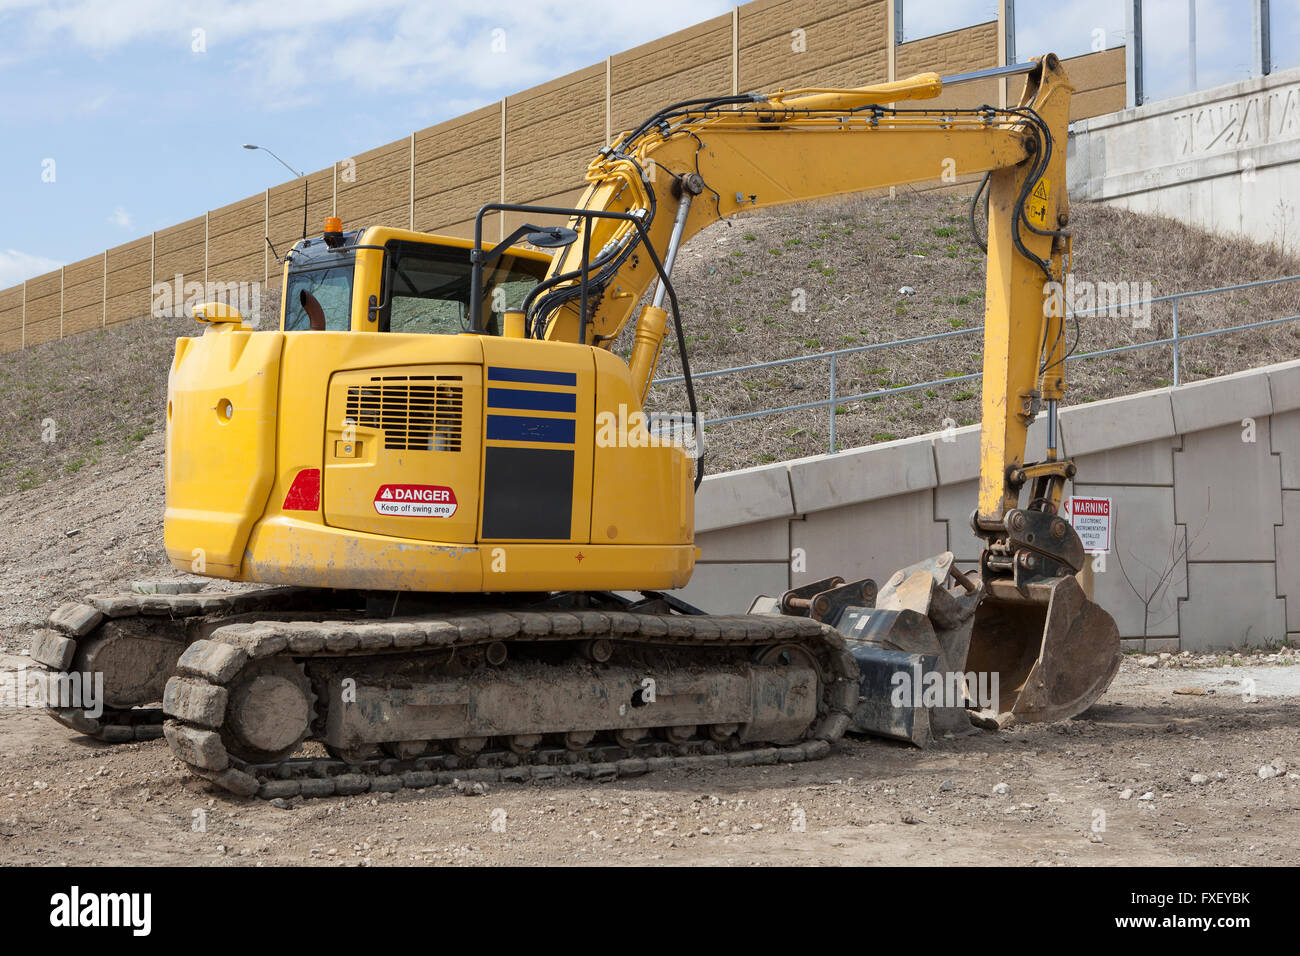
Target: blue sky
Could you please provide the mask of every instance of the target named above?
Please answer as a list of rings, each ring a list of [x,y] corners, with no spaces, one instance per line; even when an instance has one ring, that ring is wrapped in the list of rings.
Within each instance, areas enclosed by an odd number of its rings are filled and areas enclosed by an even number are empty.
[[[722,0],[665,0],[618,4],[593,0],[510,2],[378,0],[277,0],[0,0],[0,263],[0,289],[234,201],[291,178],[268,154],[241,150],[244,141],[268,146],[296,168],[311,171],[731,9]],[[1018,49],[1025,56],[1050,48],[1066,56],[1087,51],[1099,27],[1108,46],[1123,44],[1123,0],[1019,0]],[[1172,96],[1185,89],[1186,0],[1148,0],[1149,88]],[[1242,13],[1249,38],[1248,0],[1199,0],[1199,65],[1204,75],[1232,80],[1247,58],[1231,49],[1239,41]],[[996,17],[996,0],[908,0],[903,21],[909,39]],[[1300,0],[1272,0],[1288,24],[1274,48],[1300,49]],[[492,55],[494,31],[504,32],[505,56]]]

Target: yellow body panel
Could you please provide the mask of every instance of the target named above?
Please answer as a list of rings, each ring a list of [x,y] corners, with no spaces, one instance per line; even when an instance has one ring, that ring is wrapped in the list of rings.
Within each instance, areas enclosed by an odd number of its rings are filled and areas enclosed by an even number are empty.
[[[264,510],[275,475],[280,357],[285,336],[279,332],[248,332],[229,324],[211,326],[200,338],[179,338],[169,381],[167,410],[165,547],[174,565],[182,570],[228,578],[238,576],[244,545],[254,521]]]
[[[407,365],[335,372],[330,378],[323,475],[325,523],[332,527],[409,538],[473,545],[478,533],[477,512],[471,507],[462,507],[457,495],[479,487],[481,458],[473,452],[482,444],[481,417],[463,414],[465,409],[482,406],[482,366],[468,363],[443,363],[435,365]],[[414,424],[406,432],[383,429],[384,421],[412,405],[434,421]],[[446,490],[435,500],[423,501],[401,493],[400,487],[423,485]],[[390,484],[390,499],[377,506],[375,499],[376,489]],[[437,507],[442,511],[434,522],[422,513]],[[432,437],[432,450],[418,448]]]
[[[1030,261],[1015,248],[1011,226],[1017,198],[1031,172],[1026,164],[993,172],[989,185],[990,221],[986,278],[980,482],[978,509],[980,521],[995,525],[1018,503],[1019,489],[1006,481],[1007,469],[1024,465],[1028,429],[1043,402],[1061,399],[1065,389],[1065,333],[1059,299],[1045,294],[1046,277],[1038,264]],[[1066,180],[1066,135],[1071,87],[1059,67],[1038,86],[1028,85],[1023,97],[1054,133],[1057,147],[1025,204],[1026,217],[1037,229],[1060,230],[1068,224],[1068,201],[1063,186]],[[1053,276],[1064,281],[1066,244],[1022,228],[1019,236],[1032,254],[1051,263]],[[1051,494],[1059,497],[1063,482],[1055,484]],[[1056,448],[1048,448],[1048,460],[1057,458]]]
[[[242,580],[314,586],[458,592],[674,588],[688,582],[694,561],[690,460],[679,446],[597,448],[595,423],[636,407],[628,370],[619,359],[591,346],[471,335],[415,335],[345,332],[248,332],[227,323],[197,339],[180,339],[169,388],[167,551],[179,568]],[[412,403],[385,406],[375,390],[385,386],[447,388],[453,375],[459,388],[456,442],[432,437],[412,443]],[[449,517],[379,512],[384,487],[451,489],[456,509]],[[311,508],[287,507],[296,478],[317,471],[318,502]],[[213,409],[229,397],[235,412],[222,422]],[[196,547],[207,555],[206,570],[192,564]],[[368,414],[364,400],[379,400],[379,412]],[[593,542],[593,514],[601,529]]]

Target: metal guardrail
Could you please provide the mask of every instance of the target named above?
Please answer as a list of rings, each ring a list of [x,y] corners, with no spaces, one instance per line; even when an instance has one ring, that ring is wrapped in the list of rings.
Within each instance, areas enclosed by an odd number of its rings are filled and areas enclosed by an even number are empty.
[[[776,407],[705,420],[703,426],[719,424],[829,406],[829,452],[835,453],[836,419],[838,405],[901,394],[942,385],[982,378],[982,373],[973,373],[875,390],[847,396],[837,394],[837,361],[843,356],[982,333],[983,325],[977,327],[859,346],[730,368],[692,373],[693,380],[732,375],[764,369],[829,360],[829,395],[826,399]],[[1179,330],[1179,301],[1186,299],[1300,280],[1299,274],[1209,289],[1178,293],[1130,302],[1116,303],[1067,313],[1067,318],[1099,314],[1118,308],[1143,307],[1165,302],[1172,304],[1172,333],[1169,337],[1068,356],[1067,362],[1157,347],[1172,346],[1173,386],[1181,385],[1180,344],[1188,341],[1300,320],[1299,314],[1184,335]],[[682,375],[655,379],[652,384],[658,386],[684,382]]]

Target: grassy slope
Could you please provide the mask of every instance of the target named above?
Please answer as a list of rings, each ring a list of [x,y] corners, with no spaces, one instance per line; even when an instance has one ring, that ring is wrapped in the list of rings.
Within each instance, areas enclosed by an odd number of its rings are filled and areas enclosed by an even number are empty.
[[[983,255],[968,236],[964,198],[901,194],[899,199],[865,198],[759,214],[712,226],[686,246],[674,272],[695,372],[981,325],[983,317]],[[161,425],[173,338],[198,331],[192,320],[143,320],[0,357],[0,495],[82,470],[114,469],[122,456]],[[1175,223],[1098,206],[1073,207],[1075,274],[1079,279],[1152,283],[1156,295],[1300,272],[1300,262],[1249,242],[1213,237]],[[836,425],[841,448],[939,430],[948,418],[965,425],[979,417],[979,388],[976,380],[843,407]],[[822,409],[712,427],[707,437],[710,472],[826,451],[829,413]],[[839,363],[840,395],[980,370],[979,334],[944,342],[865,353]],[[827,361],[699,382],[700,401],[708,418],[826,398]],[[1189,344],[1182,354],[1186,381],[1300,356],[1300,326],[1287,325]],[[1086,401],[1170,384],[1170,349],[1162,348],[1070,364],[1070,403]],[[1300,312],[1299,282],[1268,290],[1248,290],[1180,306],[1180,323],[1185,332]],[[1088,319],[1081,326],[1080,352],[1167,336],[1170,316],[1166,307],[1156,310],[1150,329],[1133,329],[1130,318]],[[661,410],[683,410],[681,387],[655,389],[650,404]],[[660,375],[678,371],[674,346],[666,347]],[[806,312],[790,311],[793,289],[804,289]],[[56,441],[42,442],[43,421],[56,422]],[[905,284],[916,290],[911,297],[897,293]]]
[[[984,256],[970,238],[964,198],[929,195],[825,204],[716,224],[694,239],[674,270],[695,373],[982,325],[984,308]],[[1081,203],[1072,208],[1075,280],[1151,283],[1151,294],[1160,295],[1300,273],[1300,261],[1252,243],[1208,235],[1174,222]],[[978,379],[842,406],[835,425],[840,448],[941,430],[946,419],[969,425],[981,415]],[[865,352],[838,360],[838,396],[980,371],[982,338],[976,333],[950,340]],[[827,451],[828,408],[709,427],[705,445],[713,472]],[[706,419],[828,398],[829,360],[699,381],[697,390]],[[1300,357],[1300,323],[1218,337],[1182,347],[1184,382]],[[1069,363],[1067,405],[1171,384],[1171,349],[1164,347]],[[1186,333],[1300,312],[1300,281],[1181,302],[1180,329]],[[1080,325],[1078,351],[1086,352],[1169,336],[1170,307],[1155,306],[1149,328],[1134,328],[1131,317],[1087,317]],[[652,404],[659,409],[684,410],[684,391],[678,386],[653,390]],[[658,374],[679,374],[674,348],[668,348]],[[792,289],[804,289],[806,312],[792,312]]]
[[[167,379],[177,337],[198,334],[202,329],[192,318],[145,318],[0,356],[0,490],[0,495],[30,488],[56,477],[118,468],[122,458],[163,425]],[[278,308],[279,291],[263,297],[264,315]]]

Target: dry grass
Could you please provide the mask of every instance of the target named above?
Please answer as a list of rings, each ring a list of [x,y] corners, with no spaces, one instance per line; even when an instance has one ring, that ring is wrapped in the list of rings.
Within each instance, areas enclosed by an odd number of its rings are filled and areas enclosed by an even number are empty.
[[[202,328],[191,318],[145,318],[0,356],[0,469],[0,495],[37,486],[54,477],[116,468],[121,457],[163,425],[167,380],[176,337],[200,334]],[[279,290],[262,299],[264,315],[278,310]]]
[[[675,273],[694,371],[699,372],[979,326],[983,320],[984,256],[968,235],[965,197],[903,194],[897,199],[859,198],[748,216],[708,228],[683,249]],[[0,357],[0,494],[34,486],[54,476],[104,468],[160,426],[173,339],[198,331],[192,320],[146,319]],[[1081,203],[1073,208],[1075,276],[1090,281],[1150,283],[1155,296],[1300,273],[1300,260],[1249,242],[1208,235],[1171,221]],[[963,425],[979,419],[979,380],[940,385],[901,395],[840,405],[836,442],[843,448],[940,430],[948,419]],[[710,472],[825,452],[828,447],[829,409],[821,408],[711,427],[705,439]],[[981,340],[977,333],[939,342],[860,353],[839,362],[839,396],[979,372]],[[705,417],[713,418],[828,398],[826,360],[697,382]],[[1182,351],[1183,379],[1189,381],[1300,356],[1299,322],[1187,344]],[[1170,348],[1164,347],[1069,363],[1069,404],[1169,385],[1172,377]],[[1179,308],[1184,333],[1300,313],[1300,282],[1186,301]],[[1134,328],[1130,318],[1088,318],[1081,323],[1078,350],[1084,352],[1166,337],[1171,329],[1168,305],[1155,309],[1150,328]],[[684,392],[675,386],[653,389],[650,407],[663,412],[685,410]],[[659,374],[679,373],[675,345],[666,346]],[[58,428],[54,443],[42,441],[42,423],[52,418]],[[790,310],[794,289],[804,289],[806,312]],[[264,296],[264,311],[275,312],[279,290]],[[916,290],[911,297],[897,293],[905,284]]]
[[[0,492],[28,489],[58,475],[113,466],[113,459],[132,449],[161,425],[173,340],[179,335],[193,333],[193,319],[145,319],[27,349],[0,357],[0,412],[5,438],[0,454]]]

